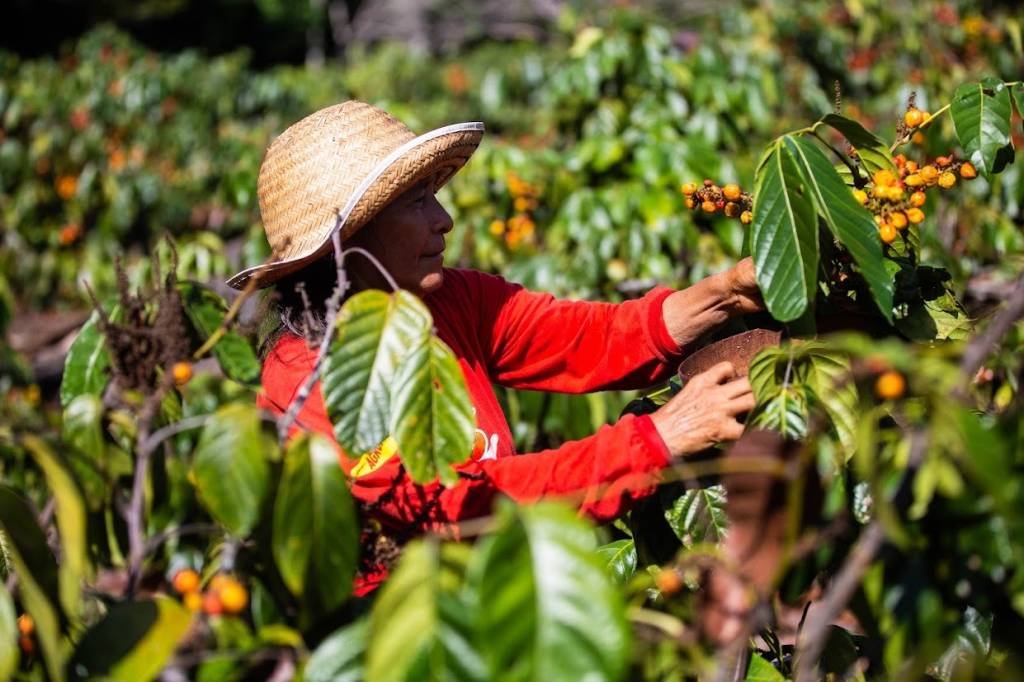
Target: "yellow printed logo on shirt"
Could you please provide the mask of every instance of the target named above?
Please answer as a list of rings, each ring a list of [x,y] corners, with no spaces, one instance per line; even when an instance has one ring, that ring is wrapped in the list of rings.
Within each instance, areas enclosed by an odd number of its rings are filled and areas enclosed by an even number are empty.
[[[373,450],[362,455],[352,469],[350,475],[358,478],[369,474],[377,470],[384,465],[384,463],[397,453],[397,443],[392,436],[388,436]]]

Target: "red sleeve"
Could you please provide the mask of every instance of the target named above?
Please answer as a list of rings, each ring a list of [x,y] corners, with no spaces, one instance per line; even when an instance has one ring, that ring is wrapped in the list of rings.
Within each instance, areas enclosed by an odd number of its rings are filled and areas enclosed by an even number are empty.
[[[463,271],[469,285],[479,287],[480,332],[489,361],[489,372],[494,382],[515,388],[575,393],[615,389],[641,389],[666,379],[683,354],[668,333],[662,311],[663,301],[674,291],[663,287],[655,288],[639,299],[616,304],[610,303],[557,299],[549,294],[533,292],[495,276],[472,271]]]
[[[351,479],[352,495],[366,504],[380,503],[374,514],[390,526],[425,530],[489,514],[498,493],[524,503],[554,497],[567,499],[577,505],[581,513],[601,522],[616,518],[635,500],[652,493],[659,480],[659,473],[669,462],[669,452],[649,417],[626,415],[616,424],[603,426],[592,436],[545,451],[461,465],[459,484],[447,490],[437,483],[417,485],[406,476],[400,476],[397,456],[373,474]],[[273,349],[264,364],[263,377],[264,391],[258,398],[258,405],[281,415],[313,365],[315,354],[302,343],[288,343]],[[318,382],[299,414],[298,425],[292,430],[309,429],[334,437]],[[347,473],[355,462],[339,449],[341,464]]]

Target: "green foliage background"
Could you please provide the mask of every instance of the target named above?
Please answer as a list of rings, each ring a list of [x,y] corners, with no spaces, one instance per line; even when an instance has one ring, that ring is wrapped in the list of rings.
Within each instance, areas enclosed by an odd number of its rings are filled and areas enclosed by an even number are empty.
[[[123,256],[137,285],[170,265],[165,233],[177,244],[179,278],[212,284],[267,256],[254,193],[261,154],[275,134],[314,109],[351,97],[381,105],[418,132],[459,120],[484,120],[489,132],[473,161],[442,193],[455,219],[447,265],[482,268],[560,295],[619,301],[658,283],[682,287],[731,265],[750,250],[740,222],[686,211],[679,183],[710,178],[752,188],[758,155],[773,139],[833,111],[839,81],[843,111],[890,141],[911,93],[929,111],[949,102],[957,85],[990,76],[1012,81],[1024,68],[1021,19],[1012,4],[816,1],[711,5],[682,21],[627,9],[587,17],[566,12],[548,44],[484,42],[443,58],[428,58],[392,44],[351,51],[344,66],[251,68],[244,51],[209,59],[196,52],[155,54],[111,27],[94,29],[56,58],[29,59],[0,51],[0,326],[30,311],[86,309],[86,283],[105,302],[115,292],[114,256]],[[150,533],[211,516],[224,532],[210,541],[172,540],[155,552],[149,569],[160,579],[187,565],[210,573],[225,565],[252,574],[250,616],[215,623],[209,657],[196,667],[205,676],[261,670],[251,652],[292,650],[311,679],[362,674],[364,646],[369,677],[444,675],[482,679],[501,670],[548,679],[559,665],[597,666],[602,678],[684,676],[708,666],[707,651],[642,636],[629,649],[625,603],[673,618],[646,623],[655,629],[693,618],[692,605],[667,604],[654,585],[658,562],[621,525],[598,552],[592,532],[557,508],[499,509],[492,534],[473,547],[426,541],[407,547],[405,561],[367,617],[321,613],[302,587],[316,584],[332,607],[349,596],[327,585],[330,566],[353,567],[345,548],[287,547],[278,528],[316,518],[347,538],[354,535],[351,514],[331,514],[322,501],[277,493],[273,503],[299,513],[267,512],[281,471],[288,488],[313,480],[336,486],[314,441],[279,453],[252,410],[254,375],[252,353],[222,341],[214,350],[226,376],[201,374],[161,407],[165,423],[217,413],[201,430],[179,433],[155,466],[160,484],[148,501]],[[812,348],[799,358],[808,383],[797,424],[817,402],[850,426],[839,438],[880,453],[877,461],[853,460],[857,481],[829,465],[849,442],[823,444],[821,471],[832,472],[832,506],[867,495],[912,563],[878,562],[865,579],[864,595],[889,643],[873,660],[949,679],[958,659],[979,661],[980,674],[990,673],[991,612],[1023,609],[1020,572],[1006,573],[1021,557],[1017,500],[1022,431],[1005,419],[1019,403],[1019,326],[992,363],[997,379],[981,389],[990,412],[982,416],[944,404],[956,370],[949,357],[849,341],[842,351],[859,358],[878,352],[911,378],[912,419],[927,423],[943,446],[930,455],[917,480],[911,527],[892,522],[883,502],[904,471],[907,444],[864,395],[833,395],[819,382],[835,361],[828,351]],[[29,515],[46,506],[48,491],[79,489],[92,528],[73,526],[74,508],[55,511],[67,560],[57,566],[41,538],[28,531],[0,556],[0,574],[24,575],[19,605],[35,614],[48,675],[59,678],[60,632],[87,633],[81,642],[114,642],[127,630],[150,633],[166,661],[185,624],[181,607],[167,599],[82,607],[71,594],[95,563],[123,568],[123,535],[112,500],[133,472],[134,421],[102,407],[91,354],[76,357],[78,385],[57,401],[38,390],[26,361],[5,347],[0,382],[3,392],[1,526],[14,537],[13,518],[36,528]],[[953,273],[952,287],[977,315],[996,302],[987,294],[1024,267],[1024,176],[1019,163],[931,202],[921,234],[923,259]],[[629,395],[572,397],[502,392],[518,448],[525,451],[586,435],[618,415]],[[669,499],[662,515],[680,544],[691,550],[720,539],[723,522],[721,491],[712,488]],[[152,661],[96,656],[81,648],[67,669],[149,675]],[[225,312],[216,296],[194,289],[186,295],[197,336],[207,338]],[[953,124],[946,117],[906,153],[929,158],[956,150]],[[552,637],[520,641],[475,609],[481,599]],[[957,518],[982,517],[985,528],[937,543],[934,509]],[[19,438],[23,432],[55,433],[74,446],[58,467],[44,445]],[[562,659],[548,644],[562,637],[600,651],[596,659]],[[781,647],[765,670],[756,656],[749,673],[769,680],[791,671]],[[268,542],[266,551],[225,559],[249,535]],[[772,363],[794,359],[762,357],[759,392],[777,381]],[[829,566],[846,548],[837,545],[811,567]],[[0,589],[0,637],[12,619]],[[1004,589],[1017,596],[1012,605],[985,602]],[[590,599],[608,615],[609,629],[599,629]],[[602,572],[605,563],[625,586],[617,592]],[[1021,147],[1021,121],[1015,116],[1011,131]],[[515,567],[506,584],[488,577]],[[108,543],[85,547],[83,533]],[[237,505],[238,491],[259,493]]]

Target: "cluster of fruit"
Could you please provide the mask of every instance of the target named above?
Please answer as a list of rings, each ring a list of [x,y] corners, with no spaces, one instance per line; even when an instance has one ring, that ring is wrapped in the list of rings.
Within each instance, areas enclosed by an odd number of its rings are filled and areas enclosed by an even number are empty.
[[[753,200],[751,195],[742,191],[737,184],[727,184],[720,187],[710,180],[706,178],[701,186],[691,182],[683,184],[680,189],[682,193],[686,198],[685,202],[688,209],[693,210],[699,209],[708,214],[714,214],[720,211],[726,216],[732,218],[738,218],[745,225],[751,224],[753,218],[752,209]]]
[[[507,220],[493,220],[488,228],[491,234],[497,237],[503,237],[508,247],[514,250],[524,243],[533,243],[536,225],[530,214],[538,205],[539,188],[518,176],[515,172],[509,171],[506,177],[506,183],[513,202],[514,215]]]
[[[17,628],[19,635],[19,647],[26,656],[30,656],[34,654],[36,647],[34,636],[35,630],[35,623],[31,616],[25,613],[18,616],[17,621]]]
[[[922,207],[926,201],[925,190],[935,186],[945,189],[952,188],[957,182],[957,178],[970,179],[977,177],[977,171],[970,162],[956,160],[951,156],[941,156],[936,158],[933,163],[921,165],[901,154],[895,157],[896,171],[885,169],[875,172],[867,189],[852,189],[854,197],[872,213],[879,230],[879,236],[884,243],[891,244],[901,231],[911,224],[919,224],[926,218]]]
[[[201,611],[207,615],[238,614],[244,610],[248,602],[248,593],[245,587],[236,579],[224,573],[218,573],[211,578],[205,590],[201,591],[201,578],[195,570],[184,569],[176,572],[172,579],[172,586],[181,595],[184,605],[192,612]]]

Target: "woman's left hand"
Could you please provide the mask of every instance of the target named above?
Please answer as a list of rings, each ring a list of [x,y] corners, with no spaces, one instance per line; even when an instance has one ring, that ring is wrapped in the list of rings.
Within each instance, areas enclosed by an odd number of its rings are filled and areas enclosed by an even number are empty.
[[[755,268],[751,257],[747,257],[740,261],[732,268],[724,273],[728,288],[734,298],[733,307],[734,314],[744,314],[758,312],[765,309],[764,302],[756,281]]]

